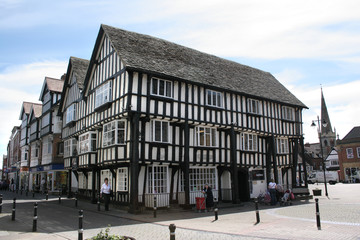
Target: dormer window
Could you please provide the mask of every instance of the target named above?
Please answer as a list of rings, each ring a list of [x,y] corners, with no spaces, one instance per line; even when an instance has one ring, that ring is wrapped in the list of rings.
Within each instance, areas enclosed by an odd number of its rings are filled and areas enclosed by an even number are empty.
[[[103,84],[96,89],[95,96],[95,108],[97,108],[111,101],[111,81],[106,82],[108,83]]]
[[[285,106],[283,106],[282,109],[282,119],[292,121],[294,121],[294,108],[289,107]]]
[[[158,96],[172,98],[173,94],[172,93],[173,86],[172,88],[172,81],[164,80],[156,78],[152,78],[151,85],[152,85],[151,89],[151,93],[152,95],[156,95]]]
[[[207,90],[206,93],[207,97],[206,95],[207,102],[205,103],[209,106],[218,107],[222,107],[222,93],[220,92],[215,91],[211,90]]]

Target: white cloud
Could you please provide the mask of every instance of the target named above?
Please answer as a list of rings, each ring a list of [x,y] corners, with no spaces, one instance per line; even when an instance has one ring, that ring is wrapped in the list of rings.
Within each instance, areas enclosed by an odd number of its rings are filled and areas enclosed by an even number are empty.
[[[19,117],[23,101],[38,102],[39,96],[45,76],[60,78],[62,74],[66,72],[67,62],[55,61],[44,61],[21,65],[11,66],[0,73],[0,81],[1,85],[0,90],[0,127],[0,157],[4,154],[6,154],[6,148],[13,126],[20,125]]]
[[[341,140],[354,126],[360,126],[360,105],[358,104],[360,84],[360,79],[346,83],[334,84],[323,86],[323,92],[331,122],[332,128],[337,128],[335,129]],[[300,100],[310,109],[303,110],[303,125],[305,142],[318,142],[318,137],[316,128],[310,127],[312,121],[317,119],[317,116],[321,117],[321,88],[308,85],[301,84],[301,79],[295,84],[287,79],[287,74],[276,74],[277,78],[281,82]],[[284,71],[284,73],[292,71]],[[283,81],[282,76],[285,76]]]

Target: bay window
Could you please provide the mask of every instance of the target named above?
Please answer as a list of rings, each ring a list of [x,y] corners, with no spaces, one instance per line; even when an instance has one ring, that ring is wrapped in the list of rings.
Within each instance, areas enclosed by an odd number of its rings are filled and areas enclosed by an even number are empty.
[[[80,154],[89,152],[93,152],[96,151],[96,140],[97,136],[96,132],[89,132],[79,136],[79,152]]]
[[[115,120],[117,121],[110,122],[106,124],[104,124],[103,131],[103,142],[102,140],[103,147],[105,147],[117,144],[125,144],[126,129],[125,125],[125,121],[119,120]]]

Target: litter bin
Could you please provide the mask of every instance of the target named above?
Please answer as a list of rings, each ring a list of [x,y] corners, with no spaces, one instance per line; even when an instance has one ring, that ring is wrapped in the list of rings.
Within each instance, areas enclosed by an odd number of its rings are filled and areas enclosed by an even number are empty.
[[[313,195],[316,196],[321,196],[321,191],[323,190],[319,189],[313,189]]]
[[[205,210],[205,198],[203,197],[197,197],[195,198],[196,200],[196,207],[198,211]]]

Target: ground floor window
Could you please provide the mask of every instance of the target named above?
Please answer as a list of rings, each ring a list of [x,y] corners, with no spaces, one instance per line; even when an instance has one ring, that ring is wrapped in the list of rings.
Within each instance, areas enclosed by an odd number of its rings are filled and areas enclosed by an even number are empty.
[[[352,167],[354,168],[345,168],[345,180],[352,182],[360,182],[360,168]]]
[[[119,168],[118,173],[118,190],[121,191],[128,191],[128,169],[126,168]]]
[[[149,166],[148,169],[148,185],[147,192],[150,193],[168,193],[168,166]]]
[[[217,179],[216,168],[190,168],[189,181],[190,179],[190,191],[200,191],[204,188],[205,184],[208,184],[213,190],[217,189]]]

